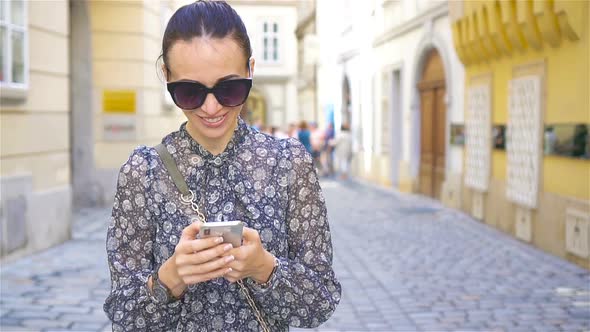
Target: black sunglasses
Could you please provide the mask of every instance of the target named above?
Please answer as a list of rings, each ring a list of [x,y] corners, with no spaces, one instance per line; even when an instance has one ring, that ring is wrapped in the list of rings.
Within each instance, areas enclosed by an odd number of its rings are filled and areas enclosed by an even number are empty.
[[[218,102],[222,105],[228,107],[234,107],[243,104],[246,100],[252,86],[252,78],[244,78],[242,79],[231,79],[219,82],[214,87],[210,88],[196,81],[184,81],[167,83],[167,88],[175,104],[180,108],[186,110],[193,110],[202,106],[208,94],[213,93]]]

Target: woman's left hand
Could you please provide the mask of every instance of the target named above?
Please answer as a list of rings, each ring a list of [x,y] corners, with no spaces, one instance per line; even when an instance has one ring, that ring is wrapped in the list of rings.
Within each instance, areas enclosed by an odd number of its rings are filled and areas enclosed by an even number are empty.
[[[231,249],[224,256],[234,255],[234,260],[227,265],[233,270],[225,274],[224,278],[233,283],[244,278],[249,277],[260,283],[265,283],[269,278],[274,267],[275,261],[274,256],[263,248],[259,234],[256,230],[244,226],[243,231],[243,241],[241,247]]]

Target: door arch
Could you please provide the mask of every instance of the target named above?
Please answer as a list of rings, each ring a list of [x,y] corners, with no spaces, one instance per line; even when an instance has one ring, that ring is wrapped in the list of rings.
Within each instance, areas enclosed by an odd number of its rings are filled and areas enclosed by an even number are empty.
[[[267,110],[266,101],[263,95],[259,91],[252,89],[246,102],[240,114],[241,118],[245,120],[249,125],[263,126],[267,126]]]
[[[445,178],[446,152],[446,106],[445,99],[446,93],[445,72],[443,62],[439,53],[434,47],[426,55],[420,81],[417,86],[420,98],[420,157],[418,186],[420,193],[435,198],[440,198],[442,185]]]

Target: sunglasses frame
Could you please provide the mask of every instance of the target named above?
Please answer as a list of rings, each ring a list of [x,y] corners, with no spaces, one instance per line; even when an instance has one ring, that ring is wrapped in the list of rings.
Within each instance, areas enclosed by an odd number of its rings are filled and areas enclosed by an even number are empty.
[[[212,87],[210,88],[203,84],[197,81],[193,81],[187,80],[172,82],[167,83],[167,89],[172,99],[177,106],[182,109],[189,110],[193,110],[197,109],[203,105],[208,95],[211,93],[214,95],[218,103],[226,107],[236,107],[245,103],[249,95],[250,91],[252,87],[252,78],[239,78],[237,79],[231,79],[222,81],[217,83]],[[174,92],[178,86],[184,85],[182,84],[191,84],[195,85],[195,89],[201,90],[205,92],[204,97],[200,105],[190,109],[186,109],[179,105]],[[247,92],[243,100],[239,103],[235,105],[224,104],[221,100],[223,98],[218,97],[217,93],[219,93],[218,89],[225,84],[229,82],[244,82],[247,87]]]

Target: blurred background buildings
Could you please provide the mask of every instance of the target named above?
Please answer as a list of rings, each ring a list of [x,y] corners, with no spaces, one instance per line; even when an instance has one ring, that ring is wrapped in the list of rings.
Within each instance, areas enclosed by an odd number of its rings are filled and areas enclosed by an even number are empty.
[[[283,128],[301,120],[316,122],[321,129],[333,124],[337,136],[342,123],[352,127],[354,177],[403,192],[424,194],[470,214],[488,224],[551,253],[590,269],[590,160],[588,132],[590,121],[590,6],[587,1],[562,0],[478,1],[382,0],[327,0],[287,1],[243,0],[230,2],[244,20],[251,38],[256,64],[253,90],[242,115],[250,124]],[[60,243],[70,237],[72,208],[112,204],[118,169],[136,145],[156,145],[164,135],[177,129],[184,118],[166,94],[158,60],[164,27],[175,9],[188,1],[131,0],[127,1],[33,1],[13,0],[0,2],[0,51],[1,193],[0,233],[2,258],[10,259]]]

